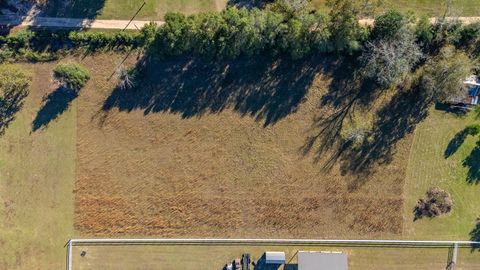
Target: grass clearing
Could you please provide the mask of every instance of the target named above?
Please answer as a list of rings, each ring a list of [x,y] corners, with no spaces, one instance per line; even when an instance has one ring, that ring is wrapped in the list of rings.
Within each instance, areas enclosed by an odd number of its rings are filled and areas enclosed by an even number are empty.
[[[187,59],[157,62],[137,89],[111,92],[111,85],[104,83],[85,88],[78,100],[77,165],[75,227],[82,235],[108,236],[113,237],[124,235],[154,235],[186,237],[282,237],[347,238],[391,237],[401,232],[403,203],[402,199],[404,170],[409,148],[409,138],[400,142],[392,163],[378,168],[359,183],[356,175],[342,175],[339,163],[328,172],[309,155],[304,156],[301,149],[311,131],[312,122],[318,112],[318,104],[328,85],[328,76],[306,69],[312,63],[294,64],[287,61],[239,61],[210,64]],[[92,79],[100,83],[111,74],[109,61],[98,60],[89,67],[93,69],[101,62],[102,67]],[[101,106],[106,100],[112,106],[106,111],[102,111]]]
[[[377,10],[380,12],[391,9],[395,9],[404,12],[413,12],[418,15],[439,16],[444,15],[446,8],[446,1],[438,0],[386,0],[382,6]],[[456,0],[452,1],[451,16],[480,16],[480,7],[477,0]],[[328,11],[326,4],[327,0],[312,0],[313,5],[320,10]]]
[[[68,239],[73,236],[73,196],[72,192],[75,174],[75,128],[76,124],[75,105],[46,129],[32,132],[32,122],[39,109],[43,96],[54,89],[51,80],[52,64],[21,65],[21,68],[31,73],[33,77],[30,93],[22,110],[16,114],[16,118],[6,132],[0,139],[0,218],[2,222],[0,226],[0,269],[61,269],[65,263],[65,251],[63,246]]]
[[[147,19],[157,19],[162,18],[166,12],[181,12],[187,14],[216,10],[222,10],[225,6],[225,0],[145,0],[146,4],[139,14],[138,18]],[[105,7],[101,12],[101,18],[116,19],[122,19],[131,18],[140,7],[144,1],[113,0],[106,0]]]
[[[407,169],[405,211],[405,234],[416,239],[463,239],[468,240],[470,231],[474,228],[475,219],[480,215],[480,186],[466,182],[468,169],[462,166],[462,162],[472,151],[477,140],[470,135],[456,152],[446,159],[445,152],[449,143],[457,133],[464,129],[467,125],[479,122],[471,115],[461,118],[441,111],[431,110],[430,115],[418,128],[415,133],[415,137],[410,155],[409,165]],[[438,186],[451,194],[454,201],[453,211],[450,215],[431,219],[425,218],[413,222],[413,208],[420,197],[432,186]]]
[[[57,0],[53,0],[47,6],[45,12],[48,16],[68,17],[79,18],[119,19],[127,20],[132,18],[142,5],[144,1],[122,0],[90,0],[67,2]],[[226,0],[145,0],[145,6],[140,11],[136,19],[151,20],[161,20],[166,12],[181,12],[187,14],[191,14],[199,12],[218,10],[222,10],[226,5]]]

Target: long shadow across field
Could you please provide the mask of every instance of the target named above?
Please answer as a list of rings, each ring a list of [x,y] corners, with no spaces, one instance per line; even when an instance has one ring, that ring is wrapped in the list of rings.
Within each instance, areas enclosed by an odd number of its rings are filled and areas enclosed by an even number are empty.
[[[143,110],[145,114],[160,112],[179,113],[183,118],[197,117],[209,113],[218,113],[227,108],[232,108],[243,116],[250,116],[268,126],[275,123],[289,114],[296,111],[311,85],[315,75],[324,65],[324,61],[313,57],[309,60],[299,61],[258,57],[251,59],[243,59],[231,61],[211,61],[194,58],[169,59],[160,61],[149,61],[139,65],[140,75],[137,79],[138,83],[134,89],[126,89],[116,88],[107,99],[103,106],[103,110],[109,110],[115,107],[122,111]]]
[[[408,134],[414,131],[416,125],[426,118],[428,111],[429,102],[425,101],[417,90],[411,90],[410,91],[400,92],[396,94],[388,104],[378,111],[371,137],[369,140],[365,140],[358,150],[353,151],[346,157],[343,169],[348,171],[357,172],[370,167],[374,162],[389,163],[391,160],[394,148],[397,142]]]
[[[447,158],[451,156],[458,151],[458,150],[465,140],[468,134],[465,128],[459,132],[450,140],[444,153],[444,157]]]
[[[479,217],[476,221],[475,226],[471,232],[470,233],[470,241],[475,242],[480,242],[480,219]],[[472,245],[471,250],[472,252],[476,250],[479,250],[480,252],[480,245]]]
[[[10,124],[15,118],[17,112],[23,107],[24,100],[29,93],[17,91],[6,91],[0,98],[0,135],[3,135]]]
[[[46,127],[52,121],[59,117],[63,113],[67,110],[71,102],[78,96],[78,91],[63,87],[59,87],[54,91],[44,98],[44,103],[42,107],[38,112],[35,118],[32,123],[32,131],[34,132],[43,127]]]
[[[100,15],[101,11],[105,5],[105,0],[72,0],[68,1],[62,0],[47,0],[43,7],[43,11],[45,16],[54,17],[61,17],[82,18],[93,19]]]
[[[467,182],[471,184],[479,184],[480,182],[480,142],[479,140],[476,144],[476,145],[470,154],[470,155],[465,158],[462,163],[464,167],[468,168],[467,177]]]
[[[427,115],[427,110],[430,104],[428,98],[422,96],[420,91],[416,89],[398,89],[394,97],[377,112],[372,130],[365,134],[366,138],[360,145],[356,145],[351,141],[346,140],[341,137],[341,132],[345,122],[358,107],[365,111],[371,109],[371,102],[385,91],[370,81],[362,77],[361,67],[352,59],[347,58],[336,64],[332,74],[333,80],[326,95],[322,99],[320,104],[323,108],[312,124],[312,135],[306,141],[301,150],[306,154],[313,151],[317,161],[322,160],[324,169],[329,170],[340,160],[342,174],[349,174],[356,175],[355,180],[349,184],[349,189],[354,190],[360,187],[369,179],[368,175],[374,164],[387,164],[391,162],[397,142],[413,131],[418,123],[422,121]]]

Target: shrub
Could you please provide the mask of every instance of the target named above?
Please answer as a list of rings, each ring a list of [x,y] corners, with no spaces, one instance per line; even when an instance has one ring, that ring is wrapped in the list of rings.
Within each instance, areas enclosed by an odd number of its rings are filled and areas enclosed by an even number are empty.
[[[137,45],[141,47],[147,46],[151,44],[154,41],[156,32],[158,27],[156,23],[152,22],[151,22],[142,27],[140,31],[140,36],[138,37],[138,41]]]
[[[464,130],[465,134],[468,135],[474,136],[480,134],[480,125],[478,124],[471,124],[473,125],[468,125]]]
[[[330,20],[329,29],[331,36],[331,40],[334,49],[338,52],[342,52],[351,53],[359,49],[362,38],[365,36],[364,32],[358,21],[354,0],[328,0],[327,5],[330,9]]]
[[[460,33],[460,38],[459,43],[458,45],[466,47],[474,46],[480,39],[480,22],[476,22],[476,23],[469,24],[464,26]]]
[[[421,77],[420,85],[425,94],[433,100],[431,101],[442,102],[449,101],[454,98],[463,97],[465,94],[465,89],[466,85],[463,82],[466,78],[472,74],[474,64],[467,54],[452,47],[448,46],[441,49],[439,53],[428,61],[425,66],[423,74]]]
[[[399,11],[391,10],[382,15],[378,16],[375,20],[374,25],[372,32],[372,39],[389,39],[394,38],[397,34],[406,24],[406,20],[403,15]]]
[[[431,43],[434,37],[432,24],[430,22],[428,17],[426,16],[422,16],[418,21],[415,26],[415,34],[419,43],[423,45],[427,45]]]
[[[36,33],[30,30],[23,30],[16,33],[12,34],[8,36],[7,37],[5,41],[8,46],[14,49],[24,48],[29,46],[30,42],[34,37]]]
[[[54,78],[66,87],[76,90],[80,90],[86,83],[90,78],[88,70],[76,63],[65,63],[63,64],[58,64],[54,69]]]
[[[414,211],[415,215],[415,219],[426,217],[430,217],[430,218],[449,213],[452,209],[453,205],[453,201],[449,193],[437,187],[432,187],[427,190],[425,197],[420,199],[415,207]]]
[[[285,14],[289,17],[291,17],[300,16],[305,14],[312,10],[312,6],[311,5],[310,0],[277,0],[272,4],[271,4],[270,8],[275,11],[281,12]]]
[[[121,65],[117,71],[116,73],[118,81],[118,85],[121,89],[125,90],[126,89],[133,88],[135,85],[135,81],[137,70],[135,69],[127,69],[125,66]]]
[[[365,128],[359,127],[356,128],[352,127],[347,130],[345,136],[344,134],[344,139],[345,141],[350,143],[354,146],[361,146],[369,136],[369,132],[370,131]]]
[[[0,134],[3,134],[7,126],[14,118],[15,114],[23,105],[25,97],[28,95],[29,91],[30,78],[17,67],[8,65],[0,65]]]
[[[326,15],[319,13],[306,14],[300,17],[294,17],[288,18],[284,13],[274,12],[267,10],[229,8],[220,13],[207,12],[191,16],[175,13],[168,13],[165,17],[165,24],[159,28],[150,49],[156,56],[175,56],[187,54],[192,54],[214,58],[228,58],[232,59],[243,55],[250,56],[266,52],[271,55],[288,54],[295,59],[301,58],[313,52],[324,52],[329,51],[331,47],[329,41],[330,36],[328,28],[329,21]]]
[[[435,46],[440,47],[444,46],[448,44],[455,44],[460,40],[461,36],[461,32],[463,24],[459,21],[455,20],[441,20],[433,25],[433,41]]]

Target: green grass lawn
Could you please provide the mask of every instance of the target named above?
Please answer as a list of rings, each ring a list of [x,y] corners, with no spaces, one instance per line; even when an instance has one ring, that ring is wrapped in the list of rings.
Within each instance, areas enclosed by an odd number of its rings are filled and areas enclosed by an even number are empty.
[[[412,147],[407,174],[405,192],[406,196],[405,205],[405,238],[424,239],[469,239],[469,233],[474,227],[474,221],[480,214],[480,185],[470,184],[466,181],[468,169],[462,166],[462,162],[471,152],[475,145],[476,138],[469,136],[454,154],[447,158],[444,157],[444,153],[451,139],[468,124],[479,122],[471,115],[461,118],[448,113],[432,110],[429,117],[417,127]],[[420,197],[424,195],[427,189],[433,186],[437,186],[448,191],[453,196],[454,206],[452,213],[447,216],[430,219],[426,218],[413,222],[413,208]]]
[[[50,78],[53,64],[22,65],[22,67],[33,75],[33,80],[30,93],[22,110],[17,114],[16,118],[0,140],[0,269],[63,269],[65,265],[65,251],[62,246],[73,234],[73,185],[75,166],[75,111],[74,107],[60,116],[58,120],[50,124],[48,129],[32,133],[32,122],[40,106],[43,94],[51,90]]]
[[[158,19],[163,18],[164,14],[169,11],[175,11],[190,14],[197,12],[216,10],[223,8],[224,4],[221,3],[225,0],[220,1],[216,0],[145,0],[146,5],[143,7],[138,16],[139,19]],[[105,7],[101,12],[101,18],[116,19],[130,19],[141,6],[144,1],[126,0],[106,0]],[[220,6],[216,6],[216,2],[220,2]]]
[[[66,4],[60,0],[51,0],[46,7],[46,16],[64,17],[112,19],[131,19],[142,5],[144,1],[130,0],[89,0],[71,1]],[[162,19],[165,13],[169,11],[181,12],[187,14],[191,14],[197,12],[216,10],[220,10],[224,8],[226,4],[226,0],[145,0],[145,5],[138,14],[136,19],[151,20],[158,20]]]
[[[386,0],[383,5],[379,9],[379,11],[391,9],[396,9],[404,12],[411,11],[417,14],[433,16],[440,16],[444,14],[446,6],[444,0]],[[451,15],[458,16],[480,16],[480,3],[476,0],[454,0],[452,7]],[[313,5],[317,8],[323,10],[327,11],[327,7],[325,5],[327,1],[325,0],[312,0]]]
[[[284,251],[286,256],[287,267],[280,266],[279,270],[287,270],[296,269],[298,251],[339,251],[347,253],[350,270],[362,270],[366,269],[377,270],[410,269],[425,270],[446,268],[448,259],[448,248],[407,248],[363,247],[307,246],[276,246],[226,245],[156,245],[144,246],[140,245],[112,246],[75,246],[73,250],[73,270],[114,269],[130,270],[153,269],[182,269],[186,270],[201,269],[221,269],[227,263],[237,258],[241,258],[242,253],[251,253],[252,261],[256,261],[267,251]],[[470,248],[459,248],[457,270],[465,269],[473,269],[480,264],[480,258],[477,253],[470,253]],[[79,256],[82,251],[87,251],[84,257]]]

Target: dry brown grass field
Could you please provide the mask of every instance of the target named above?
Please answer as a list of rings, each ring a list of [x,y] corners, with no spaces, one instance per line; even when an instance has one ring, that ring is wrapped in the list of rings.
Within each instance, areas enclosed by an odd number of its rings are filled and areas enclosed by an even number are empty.
[[[138,78],[136,88],[127,90],[115,89],[116,81],[111,75],[126,54],[101,54],[73,59],[90,69],[92,77],[78,97],[59,92],[51,77],[55,63],[21,65],[34,79],[25,105],[0,140],[0,201],[0,217],[5,221],[0,228],[0,269],[57,269],[64,266],[66,238],[104,237],[191,237],[332,238],[468,239],[478,212],[478,185],[470,185],[464,180],[469,169],[462,166],[462,161],[474,148],[474,139],[468,140],[450,159],[445,159],[443,152],[455,134],[467,124],[477,121],[471,116],[460,118],[434,109],[413,135],[412,130],[424,117],[425,110],[411,99],[408,92],[388,91],[374,97],[359,95],[352,63],[314,57],[302,62],[262,58],[250,60],[208,62],[192,59],[177,59],[147,64],[147,73]],[[174,265],[184,250],[175,246],[133,248],[129,246],[110,253],[109,248],[88,247],[88,258],[78,258],[79,253],[74,254],[76,267],[90,269],[111,263],[112,268],[140,269],[135,259],[141,253],[147,266],[158,259]],[[346,248],[352,269],[397,269],[404,268],[406,262],[427,270],[432,265],[444,267],[447,259],[444,251],[386,251],[389,263],[373,267],[369,260],[377,260],[382,252]],[[439,183],[455,195],[454,214],[436,219],[425,219],[412,223],[412,206],[428,186]],[[220,265],[243,252],[260,255],[264,247],[210,247],[193,250],[208,265]],[[357,127],[373,127],[373,136],[357,151],[330,139]],[[463,249],[460,269],[474,269],[478,264],[478,253]],[[133,53],[125,63],[132,67],[136,61]],[[195,260],[186,262],[185,269],[196,267]],[[290,252],[294,247],[284,247]]]
[[[387,237],[400,234],[403,222],[403,189],[410,137],[395,142],[390,160],[381,166],[374,165],[366,175],[348,169],[345,160],[340,159],[325,166],[332,154],[317,151],[321,144],[318,139],[308,146],[317,133],[319,117],[335,111],[330,91],[336,64],[329,60],[304,63],[263,59],[251,62],[243,60],[210,64],[198,60],[180,59],[161,62],[151,66],[140,84],[134,89],[112,91],[113,82],[107,80],[118,61],[106,55],[85,60],[85,64],[93,71],[93,78],[77,99],[77,151],[75,197],[75,229],[82,235],[119,237],[123,235],[197,237],[273,237],[358,238]]]

